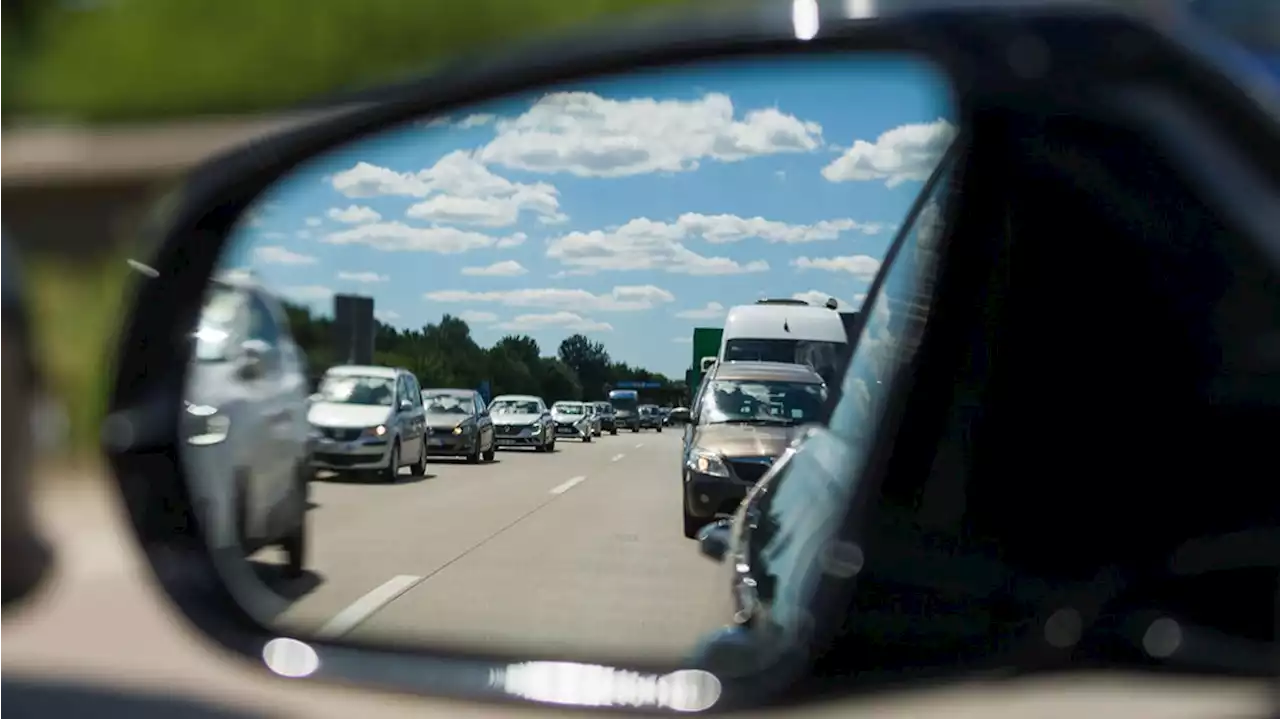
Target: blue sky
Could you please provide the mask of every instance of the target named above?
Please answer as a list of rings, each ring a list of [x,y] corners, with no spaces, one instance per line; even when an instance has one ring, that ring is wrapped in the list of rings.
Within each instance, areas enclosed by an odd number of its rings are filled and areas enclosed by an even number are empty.
[[[303,166],[263,196],[238,229],[237,250],[224,265],[252,270],[279,295],[329,314],[333,292],[372,295],[379,318],[399,327],[420,327],[450,313],[467,319],[478,342],[486,346],[508,333],[532,334],[550,355],[562,338],[579,331],[603,342],[613,357],[679,378],[688,365],[692,328],[719,325],[727,308],[763,297],[835,297],[848,307],[857,307],[896,229],[955,130],[949,87],[940,73],[914,60],[852,56],[711,64],[559,87],[416,123],[352,144]]]

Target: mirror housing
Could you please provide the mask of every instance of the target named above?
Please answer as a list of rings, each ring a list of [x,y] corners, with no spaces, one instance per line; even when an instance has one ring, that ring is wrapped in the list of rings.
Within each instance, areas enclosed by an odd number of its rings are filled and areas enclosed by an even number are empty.
[[[241,379],[250,380],[260,378],[266,371],[272,350],[270,346],[263,340],[251,339],[243,342],[240,347],[241,351],[236,372]]]
[[[414,404],[411,399],[402,398],[399,402],[399,407],[400,411],[408,411],[414,409]]]
[[[732,520],[725,518],[719,518],[714,522],[700,529],[697,534],[697,538],[700,554],[716,562],[722,562],[728,553],[730,542],[730,529],[732,525]]]

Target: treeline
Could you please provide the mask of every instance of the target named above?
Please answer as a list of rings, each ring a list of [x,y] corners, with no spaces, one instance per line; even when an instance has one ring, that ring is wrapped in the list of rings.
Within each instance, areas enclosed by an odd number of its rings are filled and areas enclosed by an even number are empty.
[[[570,399],[599,400],[620,381],[659,382],[662,388],[641,390],[642,401],[674,405],[686,404],[688,392],[683,381],[673,381],[661,374],[612,360],[603,344],[576,333],[561,342],[554,356],[546,356],[537,341],[526,335],[506,335],[490,348],[481,347],[472,336],[467,322],[447,314],[439,322],[414,330],[401,330],[381,322],[377,323],[374,362],[380,365],[403,367],[415,373],[424,388],[478,388],[488,380],[493,397],[502,394],[532,394],[551,401]],[[332,341],[332,318],[314,315],[307,307],[285,305],[294,338],[306,352],[314,381],[327,368],[345,360],[335,356]]]

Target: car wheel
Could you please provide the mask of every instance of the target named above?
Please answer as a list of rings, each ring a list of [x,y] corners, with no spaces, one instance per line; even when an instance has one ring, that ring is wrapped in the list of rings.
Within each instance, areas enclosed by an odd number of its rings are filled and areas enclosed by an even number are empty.
[[[658,433],[662,433],[663,429],[661,426],[659,426],[655,429]]]
[[[398,440],[394,440],[389,458],[388,466],[382,470],[382,478],[384,482],[393,483],[397,481],[400,464],[400,445]]]
[[[638,433],[640,432],[640,428],[637,424],[636,426],[632,426],[631,431],[634,433]]]
[[[479,439],[477,438],[472,452],[466,455],[466,461],[470,464],[478,464],[481,459],[481,444]]]
[[[307,546],[307,515],[309,503],[309,469],[304,464],[296,471],[295,493],[294,499],[297,513],[296,522],[292,531],[280,543],[286,555],[284,574],[286,578],[295,579],[301,576],[305,570]]]
[[[592,433],[589,431],[584,434],[582,442],[586,443],[592,442],[593,437]]]
[[[492,441],[489,447],[483,454],[483,461],[486,463],[490,463],[496,460],[496,446]]]
[[[554,452],[555,450],[557,439],[553,436],[547,446],[547,450],[546,451],[550,452]]]
[[[619,433],[616,427],[610,429],[610,432],[611,436],[615,436]]]
[[[411,471],[414,476],[421,477],[425,477],[427,473],[427,462],[428,458],[427,453],[425,435],[420,443],[419,455],[417,460],[411,467]]]

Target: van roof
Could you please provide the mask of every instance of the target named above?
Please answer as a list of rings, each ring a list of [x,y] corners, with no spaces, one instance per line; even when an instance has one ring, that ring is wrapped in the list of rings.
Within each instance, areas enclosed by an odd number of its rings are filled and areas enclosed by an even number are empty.
[[[814,369],[806,365],[776,362],[752,361],[726,361],[718,364],[713,371],[712,379],[736,381],[769,381],[821,384],[825,381]]]
[[[731,307],[725,322],[722,343],[732,339],[743,338],[808,340],[847,343],[848,338],[840,312],[828,308],[808,305],[756,304]]]
[[[399,373],[407,371],[402,369],[383,366],[363,365],[342,365],[329,368],[324,374],[328,375],[351,376],[384,377],[393,380]]]

